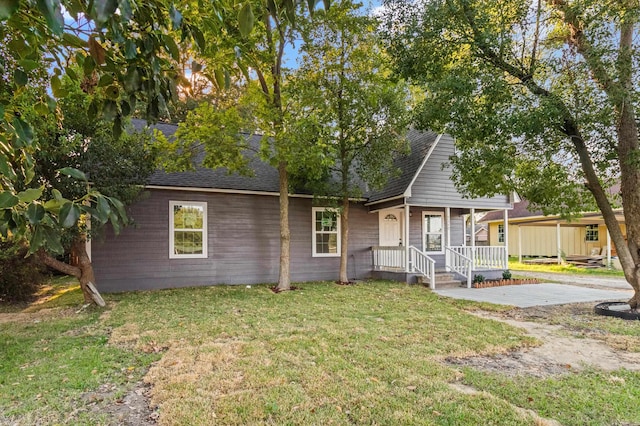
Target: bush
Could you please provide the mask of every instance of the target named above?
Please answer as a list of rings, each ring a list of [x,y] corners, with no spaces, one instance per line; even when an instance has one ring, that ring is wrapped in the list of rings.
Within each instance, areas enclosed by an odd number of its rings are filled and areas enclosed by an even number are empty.
[[[25,257],[29,249],[23,244],[18,244],[14,242],[0,240],[0,302],[23,302],[31,300],[34,296],[40,285],[46,279],[46,269],[38,260],[35,256]]]
[[[511,274],[510,270],[506,270],[502,272],[502,277],[504,280],[508,280],[512,278],[512,272]]]
[[[474,283],[481,283],[485,281],[485,277],[482,275],[474,275],[473,282]]]

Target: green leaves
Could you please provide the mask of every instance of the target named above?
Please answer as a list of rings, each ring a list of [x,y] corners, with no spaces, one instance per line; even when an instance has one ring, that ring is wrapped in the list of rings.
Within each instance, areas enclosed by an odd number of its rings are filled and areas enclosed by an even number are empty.
[[[5,191],[1,193],[0,194],[0,209],[7,209],[11,208],[15,206],[19,203],[19,198],[14,195],[10,192],[9,191]]]
[[[64,20],[61,10],[60,0],[37,0],[37,4],[38,8],[44,16],[48,26],[54,34],[58,35],[62,35],[63,30]]]
[[[33,130],[30,125],[19,117],[15,116],[12,122],[16,134],[24,146],[29,146],[32,142],[34,137]]]
[[[238,14],[238,25],[240,33],[244,37],[248,37],[252,30],[254,26],[255,19],[252,8],[251,3],[245,3],[241,8]]]
[[[9,18],[18,10],[19,4],[19,0],[0,0],[0,22]]]
[[[106,22],[115,12],[118,7],[118,3],[117,0],[95,0],[94,5],[94,10],[95,18],[98,24],[102,24]]]
[[[31,224],[36,224],[42,221],[46,213],[44,207],[40,204],[30,204],[27,209],[27,213],[26,214],[27,218]]]
[[[77,180],[87,181],[86,175],[81,171],[77,169],[70,167],[64,167],[66,168],[59,169],[59,172],[64,175],[71,177]]]
[[[17,194],[17,196],[20,202],[25,203],[30,203],[36,200],[41,197],[44,187],[39,187],[41,188],[36,188],[28,189],[24,191]]]
[[[64,228],[70,228],[76,224],[80,216],[81,212],[79,207],[73,203],[69,202],[64,203],[60,209],[58,220],[60,225]]]

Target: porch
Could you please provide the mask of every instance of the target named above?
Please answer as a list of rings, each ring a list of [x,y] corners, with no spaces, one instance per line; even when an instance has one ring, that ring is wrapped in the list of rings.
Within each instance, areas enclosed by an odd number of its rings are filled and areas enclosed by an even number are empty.
[[[372,246],[372,263],[373,271],[387,272],[396,275],[403,275],[408,282],[415,276],[427,277],[431,290],[436,288],[436,272],[443,271],[456,274],[465,281],[468,288],[470,288],[475,275],[496,272],[500,273],[508,268],[507,252],[505,246],[455,246],[445,247],[445,264],[438,267],[437,261],[426,253],[413,246]]]

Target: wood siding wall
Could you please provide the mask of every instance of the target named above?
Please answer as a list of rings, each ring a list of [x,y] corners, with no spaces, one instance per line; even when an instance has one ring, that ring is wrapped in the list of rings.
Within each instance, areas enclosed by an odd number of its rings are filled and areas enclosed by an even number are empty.
[[[486,209],[495,209],[512,208],[507,196],[497,196],[490,198],[471,199],[465,198],[458,192],[451,180],[451,167],[441,167],[449,161],[449,157],[454,154],[454,141],[452,137],[445,134],[441,138],[412,187],[412,193],[408,203],[414,205],[440,206]]]
[[[132,206],[131,215],[137,225],[125,229],[116,239],[108,232],[104,238],[92,241],[92,258],[98,286],[101,291],[109,292],[218,284],[248,284],[277,282],[279,269],[279,224],[278,197],[272,196],[152,190],[145,199]],[[291,281],[334,280],[338,278],[339,257],[312,257],[312,199],[290,198],[291,249]],[[180,201],[205,201],[208,208],[208,259],[169,259],[169,200]],[[371,247],[378,244],[378,215],[369,213],[362,204],[353,204],[350,213],[349,278],[364,278],[369,276],[371,269]]]
[[[557,231],[555,226],[521,226],[509,224],[509,256],[518,256],[519,244],[518,227],[522,237],[521,247],[523,256],[544,256],[553,257],[557,256]],[[560,230],[561,248],[563,255],[589,255],[594,250],[601,250],[607,246],[607,231],[605,225],[599,225],[599,241],[586,241],[586,226],[561,226]],[[498,242],[498,223],[489,223],[489,232],[490,245],[505,245]],[[622,227],[624,232],[624,224]],[[615,256],[615,248],[613,251]]]

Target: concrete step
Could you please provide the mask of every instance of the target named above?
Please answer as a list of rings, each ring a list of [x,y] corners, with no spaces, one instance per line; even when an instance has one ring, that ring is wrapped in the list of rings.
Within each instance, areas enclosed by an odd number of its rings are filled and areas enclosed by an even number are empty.
[[[435,273],[435,289],[450,288],[456,288],[460,287],[464,284],[459,280],[454,279],[454,275],[449,273]],[[429,285],[429,278],[426,276],[417,276],[418,284]]]

